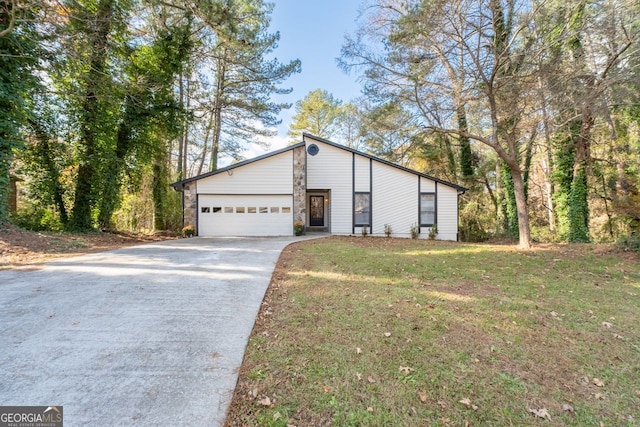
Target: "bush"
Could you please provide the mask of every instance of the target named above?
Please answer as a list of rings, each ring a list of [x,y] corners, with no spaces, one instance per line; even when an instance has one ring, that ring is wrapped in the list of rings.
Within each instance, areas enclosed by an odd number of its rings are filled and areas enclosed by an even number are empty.
[[[633,234],[622,238],[617,241],[617,246],[627,250],[633,251],[640,254],[640,235],[636,234]]]
[[[410,228],[410,232],[412,240],[413,239],[417,239],[419,236],[420,229],[418,225],[414,223]]]
[[[188,225],[182,228],[182,233],[183,237],[189,238],[195,235],[195,227],[192,225]]]
[[[39,207],[41,208],[35,208],[26,210],[22,210],[16,213],[12,214],[11,219],[12,223],[17,226],[25,229],[37,232],[44,231],[52,231],[59,232],[63,230],[63,226],[58,215],[50,209]]]
[[[460,240],[466,242],[482,242],[486,241],[492,237],[490,233],[484,230],[479,222],[473,219],[469,219],[462,223],[459,230],[460,234]]]

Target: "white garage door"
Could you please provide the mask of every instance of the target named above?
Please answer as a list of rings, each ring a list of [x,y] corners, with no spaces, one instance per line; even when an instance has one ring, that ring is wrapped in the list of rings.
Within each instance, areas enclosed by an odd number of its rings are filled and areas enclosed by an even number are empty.
[[[272,236],[293,235],[292,195],[199,195],[198,202],[198,235],[203,236]]]

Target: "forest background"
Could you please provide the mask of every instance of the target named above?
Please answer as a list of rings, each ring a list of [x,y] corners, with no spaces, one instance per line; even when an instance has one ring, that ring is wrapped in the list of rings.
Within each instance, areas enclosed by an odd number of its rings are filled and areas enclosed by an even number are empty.
[[[443,1],[368,0],[362,4],[357,31],[345,38],[338,66],[358,76],[363,88],[361,97],[344,102],[325,88],[316,89],[297,102],[289,135],[297,143],[303,130],[469,188],[461,200],[460,230],[462,240],[479,241],[497,237],[514,238],[524,248],[536,241],[619,241],[640,251],[640,5],[630,0],[592,1]],[[279,122],[278,113],[292,105],[273,100],[289,91],[285,81],[302,68],[298,59],[281,62],[275,54],[280,34],[269,30],[273,4],[255,0],[123,0],[39,1],[1,0],[0,5],[0,220],[35,230],[86,231],[95,229],[151,232],[182,229],[181,198],[168,184],[217,168],[222,157],[240,161],[248,144],[267,145]],[[21,189],[19,209],[13,213],[9,191],[17,180]]]

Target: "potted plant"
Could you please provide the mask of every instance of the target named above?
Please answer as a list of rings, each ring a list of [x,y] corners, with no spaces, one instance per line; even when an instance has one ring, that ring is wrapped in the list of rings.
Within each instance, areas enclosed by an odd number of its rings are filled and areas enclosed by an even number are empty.
[[[295,235],[298,236],[302,235],[304,231],[304,223],[300,220],[296,220],[293,225],[294,229]]]

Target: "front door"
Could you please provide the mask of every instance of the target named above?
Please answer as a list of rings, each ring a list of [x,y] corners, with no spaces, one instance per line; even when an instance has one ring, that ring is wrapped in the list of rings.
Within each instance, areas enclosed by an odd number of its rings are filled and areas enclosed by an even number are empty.
[[[324,226],[324,196],[310,196],[310,209],[309,213],[310,217],[310,226]]]

